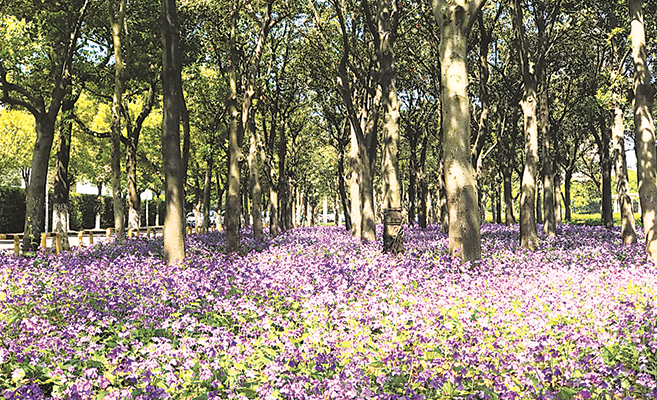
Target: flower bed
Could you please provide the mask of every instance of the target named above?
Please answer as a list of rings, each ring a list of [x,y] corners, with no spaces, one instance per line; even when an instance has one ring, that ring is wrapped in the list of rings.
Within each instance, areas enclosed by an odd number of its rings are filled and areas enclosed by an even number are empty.
[[[128,240],[125,245],[101,245],[60,256],[42,253],[33,258],[0,257],[0,392],[6,399],[163,399],[259,398],[264,399],[480,399],[657,399],[657,323],[655,305],[657,269],[644,261],[642,245],[620,247],[619,231],[595,227],[564,227],[557,239],[542,239],[540,249],[532,253],[518,248],[518,230],[486,224],[482,231],[483,261],[477,266],[461,266],[446,255],[447,238],[435,228],[406,230],[406,254],[398,257],[382,254],[380,243],[362,245],[338,227],[302,228],[260,243],[246,238],[244,255],[228,257],[221,253],[225,238],[220,232],[187,238],[188,258],[184,264],[170,268],[162,262],[162,242],[158,240]]]

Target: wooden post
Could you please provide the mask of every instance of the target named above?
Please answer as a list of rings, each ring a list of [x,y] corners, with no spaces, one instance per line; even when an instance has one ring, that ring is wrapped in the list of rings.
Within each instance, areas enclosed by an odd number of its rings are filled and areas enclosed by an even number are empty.
[[[55,234],[55,246],[56,254],[60,254],[62,249],[62,240],[61,235],[59,232]]]
[[[46,248],[47,248],[47,241],[48,233],[45,233],[45,232],[41,234],[41,247]]]
[[[150,227],[148,227],[146,233],[147,238],[150,239],[151,237],[151,235],[152,231]]]
[[[108,228],[106,232],[106,238],[109,240],[111,236],[112,229],[110,228]]]
[[[134,229],[133,228],[129,228],[128,231],[127,236],[130,240],[132,238],[134,231]]]
[[[83,239],[84,231],[80,231],[78,234],[78,246],[81,247],[83,246]]]
[[[13,236],[14,246],[14,251],[17,256],[20,255],[20,236],[16,234],[16,235]]]
[[[89,233],[89,244],[90,246],[93,245],[94,241],[94,234],[92,230],[90,230]]]

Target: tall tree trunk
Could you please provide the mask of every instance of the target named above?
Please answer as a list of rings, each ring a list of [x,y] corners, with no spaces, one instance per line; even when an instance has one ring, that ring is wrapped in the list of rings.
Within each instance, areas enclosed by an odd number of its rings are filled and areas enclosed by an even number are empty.
[[[345,227],[347,231],[351,231],[352,227],[351,215],[349,211],[348,198],[346,191],[345,181],[344,160],[344,145],[339,145],[338,154],[337,176],[338,184],[338,191],[342,208],[345,218]],[[305,200],[307,201],[307,196],[305,196]],[[336,219],[338,218],[336,215]]]
[[[172,264],[182,261],[185,257],[184,236],[185,232],[184,211],[184,167],[180,147],[180,128],[182,83],[181,79],[182,59],[179,36],[179,26],[175,0],[162,0],[162,76],[163,98],[163,113],[161,142],[162,146],[163,167],[165,178],[165,208],[166,212],[163,230],[164,242],[164,255],[167,263]]]
[[[77,49],[77,41],[82,23],[85,17],[89,0],[86,0],[80,8],[79,14],[72,29],[64,57],[62,57],[61,71],[51,71],[56,78],[49,105],[46,106],[44,99],[40,97],[36,98],[30,95],[28,91],[16,85],[9,85],[6,78],[6,71],[0,62],[0,81],[2,88],[0,100],[4,103],[24,107],[34,116],[35,120],[36,139],[32,157],[30,172],[23,174],[23,178],[30,176],[26,191],[26,211],[24,231],[21,247],[23,251],[33,251],[37,249],[40,242],[40,237],[45,227],[44,211],[47,193],[46,195],[48,163],[54,137],[54,129],[57,116],[71,80],[71,65],[73,56]],[[9,94],[16,91],[28,97],[28,101],[18,100]]]
[[[203,195],[203,210],[202,231],[207,233],[209,226],[209,215],[210,209],[212,180],[213,160],[212,153],[207,160],[206,172],[204,180]]]
[[[72,121],[68,118],[73,110],[76,100],[69,91],[62,103],[61,111],[64,116],[61,123],[55,170],[53,205],[53,231],[61,234],[62,240],[62,245],[65,250],[70,249],[70,244],[68,239],[69,217],[69,193],[70,189],[69,172],[68,170],[69,166],[72,132]]]
[[[502,166],[503,184],[503,192],[505,207],[505,224],[508,226],[517,223],[514,214],[513,205],[512,182],[512,169],[506,166]]]
[[[614,93],[614,120],[612,129],[613,141],[613,157],[615,161],[615,171],[617,179],[617,195],[619,206],[621,213],[621,223],[622,231],[621,235],[623,244],[632,244],[637,243],[636,231],[631,199],[629,195],[629,186],[627,174],[627,167],[624,147],[625,135],[623,120],[623,111],[621,104],[618,100],[620,96]]]
[[[126,166],[127,188],[128,223],[128,227],[134,229],[139,229],[141,209],[139,192],[137,186],[137,152],[141,131],[145,120],[151,111],[155,101],[155,84],[154,82],[149,85],[148,95],[133,128],[128,115],[126,115],[126,121],[128,136],[126,150]],[[125,113],[129,112],[126,108]]]
[[[459,257],[464,261],[475,261],[481,259],[480,217],[479,215],[476,176],[472,163],[470,144],[470,108],[467,90],[468,75],[466,66],[467,48],[467,40],[471,19],[476,15],[482,2],[464,0],[449,2],[442,0],[434,0],[433,4],[434,12],[441,34],[440,46],[442,95],[443,156],[445,165],[445,178],[449,218],[449,251],[452,256]]]
[[[121,188],[121,167],[120,163],[121,155],[121,139],[122,135],[121,128],[121,105],[125,89],[126,75],[126,67],[123,59],[122,38],[121,33],[125,22],[126,0],[120,0],[118,11],[113,10],[113,1],[109,1],[113,43],[115,68],[113,100],[112,105],[111,142],[112,146],[111,159],[113,203],[114,213],[114,224],[117,242],[121,243],[124,239],[125,235],[125,227],[124,204],[123,196]]]
[[[417,155],[417,132],[413,126],[409,126],[410,133],[408,135],[410,148],[409,161],[409,175],[408,198],[409,202],[408,213],[408,223],[411,227],[415,224],[416,214],[416,189],[418,186],[417,181],[419,176]]]
[[[564,196],[563,196],[565,212],[565,217],[566,221],[571,222],[572,220],[571,196],[571,191],[573,171],[571,170],[566,170],[565,174],[564,189]]]
[[[555,191],[555,218],[557,229],[562,223],[562,216],[563,216],[562,212],[561,201],[562,197],[561,190],[561,174],[557,172],[555,175],[554,183]]]
[[[420,193],[420,203],[418,219],[419,225],[423,230],[427,227],[428,219],[427,201],[428,191],[428,184],[425,171],[428,146],[429,133],[424,131],[423,144],[420,161],[418,176],[418,185]]]
[[[605,112],[601,111],[599,118],[600,139],[599,148],[599,155],[601,164],[602,186],[601,212],[603,225],[608,229],[613,228],[613,216],[612,193],[611,176],[612,162],[609,149],[611,138],[611,131],[607,124],[606,118],[607,116]]]
[[[485,221],[485,214],[484,205],[482,204],[483,192],[481,185],[481,179],[483,164],[483,159],[482,155],[484,146],[488,135],[488,122],[490,110],[490,99],[488,87],[490,72],[488,64],[489,47],[492,37],[485,26],[483,18],[483,13],[478,13],[478,19],[480,31],[480,36],[478,66],[480,76],[479,83],[479,99],[481,103],[481,112],[479,120],[476,138],[471,150],[472,163],[475,169],[475,176],[477,184],[478,198],[478,205],[481,210],[480,217]]]
[[[445,177],[445,166],[443,146],[442,145],[440,152],[440,158],[438,176],[438,186],[437,190],[438,198],[438,214],[440,221],[441,229],[444,233],[449,234],[449,220],[448,201]],[[429,192],[429,200],[431,200],[431,192]],[[432,222],[435,221],[435,213]],[[429,205],[430,211],[432,209]]]
[[[262,240],[263,226],[261,212],[261,204],[262,190],[260,182],[259,173],[260,160],[259,160],[257,147],[258,143],[257,133],[252,119],[249,119],[247,123],[250,127],[249,129],[250,137],[250,149],[248,158],[250,182],[250,186],[252,205],[253,231],[255,240]]]
[[[278,146],[279,169],[278,172],[278,189],[279,211],[279,227],[282,231],[288,229],[286,216],[288,211],[288,200],[287,185],[288,185],[285,166],[287,149],[287,138],[285,125],[281,130]]]
[[[538,137],[537,114],[538,96],[537,92],[539,67],[531,57],[526,40],[522,6],[520,0],[514,0],[514,16],[513,20],[516,39],[521,43],[520,50],[520,61],[523,78],[523,98],[521,103],[524,119],[525,143],[525,163],[522,177],[520,213],[520,232],[521,246],[533,250],[538,246],[538,235],[536,225],[535,203],[536,195],[536,181],[538,161]]]
[[[522,107],[524,116],[525,138],[525,164],[522,177],[520,213],[520,222],[521,246],[530,249],[535,249],[538,244],[538,236],[536,228],[535,200],[537,191],[536,186],[536,176],[538,160],[538,138],[536,104],[537,104],[536,81],[528,75],[525,80],[524,98],[522,102]]]
[[[237,23],[239,12],[238,5],[234,5],[236,8],[233,12],[230,36],[230,51],[229,74],[230,97],[228,101],[229,114],[230,114],[228,148],[229,146],[229,163],[226,207],[226,211],[225,215],[227,236],[226,241],[226,249],[228,253],[234,252],[238,250],[240,245],[239,230],[241,211],[240,200],[241,202],[240,189],[240,132],[240,116],[237,103],[238,85],[236,68],[239,61],[237,45]]]
[[[376,240],[376,226],[374,188],[374,171],[373,169],[375,161],[377,144],[377,131],[381,101],[383,96],[381,87],[378,87],[375,95],[369,108],[370,112],[366,122],[363,137],[358,139],[359,145],[359,156],[361,161],[360,178],[361,214],[361,239],[367,242]]]
[[[352,234],[357,237],[361,237],[361,224],[362,220],[360,192],[360,179],[361,161],[359,157],[358,146],[358,141],[353,124],[350,129],[350,150],[349,154],[351,170],[350,187],[350,200],[352,224]]]
[[[650,73],[646,63],[646,49],[645,30],[642,0],[628,0],[631,23],[631,30],[632,50],[634,65],[634,108],[635,138],[637,158],[639,189],[643,225],[646,237],[646,250],[647,256],[653,263],[657,263],[657,164],[657,152],[655,146],[654,122],[651,112],[656,91],[652,88]]]
[[[553,155],[553,145],[549,120],[550,116],[549,109],[548,86],[548,80],[544,78],[541,86],[540,99],[540,112],[541,116],[540,121],[542,138],[543,160],[542,164],[543,186],[543,207],[545,219],[543,230],[548,237],[552,237],[556,236],[555,198],[554,191]]]
[[[399,13],[396,0],[392,0],[392,7],[388,0],[380,0],[377,15],[379,37],[380,37],[378,53],[379,63],[379,79],[382,90],[383,104],[385,112],[383,130],[383,191],[384,229],[383,240],[384,252],[400,253],[404,251],[400,174],[398,155],[400,136],[399,131],[400,105],[397,94],[396,83],[396,75],[394,69],[394,47]]]
[[[95,212],[95,223],[94,230],[101,230],[101,216],[104,210],[104,203],[102,195],[102,190],[103,184],[100,180],[96,182],[98,193],[96,197],[94,206]]]

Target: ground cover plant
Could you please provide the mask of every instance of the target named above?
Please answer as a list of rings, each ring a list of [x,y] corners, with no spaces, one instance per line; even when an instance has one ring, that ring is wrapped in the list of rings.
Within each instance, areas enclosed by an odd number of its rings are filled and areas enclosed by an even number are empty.
[[[380,243],[363,245],[338,227],[300,228],[264,242],[247,241],[242,255],[223,256],[224,234],[216,232],[188,237],[188,260],[172,268],[162,262],[162,240],[128,240],[125,245],[103,244],[59,256],[40,252],[35,258],[15,258],[7,254],[0,258],[0,395],[7,399],[216,399],[220,398],[305,399],[636,399],[657,398],[657,338],[655,300],[657,284],[655,267],[645,262],[643,245],[620,247],[617,229],[564,226],[557,239],[543,239],[537,252],[518,249],[518,228],[483,225],[483,258],[480,265],[461,265],[447,256],[447,238],[436,228],[406,230],[406,254],[396,257],[382,253]]]

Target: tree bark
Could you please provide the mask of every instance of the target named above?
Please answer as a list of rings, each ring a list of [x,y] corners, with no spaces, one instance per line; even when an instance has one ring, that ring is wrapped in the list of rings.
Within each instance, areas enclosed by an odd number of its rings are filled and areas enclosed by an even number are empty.
[[[517,223],[514,214],[513,205],[512,182],[512,169],[504,167],[502,168],[503,180],[503,192],[505,207],[505,224],[508,226]]]
[[[572,220],[571,196],[571,191],[573,170],[566,170],[565,175],[563,201],[564,199],[565,217],[566,221],[571,222]]]
[[[126,166],[127,188],[128,227],[134,229],[139,229],[140,225],[140,217],[141,211],[140,198],[137,186],[137,152],[141,131],[145,120],[151,112],[155,101],[155,84],[154,82],[149,85],[149,89],[147,97],[140,113],[137,118],[133,128],[128,114],[128,110],[124,108],[124,112],[126,115],[126,126],[128,134],[126,142]]]
[[[629,184],[627,174],[627,167],[624,147],[625,135],[623,120],[623,111],[621,104],[618,100],[619,95],[615,94],[614,105],[614,120],[612,129],[613,141],[613,157],[615,161],[615,171],[617,179],[617,195],[619,206],[621,213],[621,224],[622,230],[621,235],[623,244],[633,244],[637,243],[636,231],[631,199],[629,195]]]
[[[537,114],[538,96],[537,92],[540,67],[536,65],[530,54],[526,40],[522,6],[520,0],[514,0],[514,16],[513,20],[516,39],[521,44],[519,47],[520,61],[523,78],[523,98],[521,103],[524,119],[525,141],[525,164],[522,176],[520,214],[520,230],[521,246],[531,250],[535,249],[538,244],[538,235],[536,225],[535,203],[536,193],[536,180],[538,160],[538,137]]]
[[[384,215],[387,213],[388,218],[384,218],[384,226],[383,251],[397,254],[404,252],[400,175],[398,153],[400,138],[399,128],[400,108],[396,86],[396,75],[393,68],[395,59],[394,46],[396,35],[399,12],[396,0],[392,0],[392,7],[387,0],[380,0],[377,15],[379,37],[380,37],[378,54],[379,62],[379,80],[382,90],[384,113],[383,138],[383,191],[384,199],[383,203]]]
[[[180,147],[180,124],[182,96],[182,83],[181,78],[182,58],[179,35],[179,26],[175,0],[162,0],[162,76],[163,98],[163,115],[161,141],[162,147],[163,167],[165,178],[165,208],[166,212],[163,230],[165,261],[169,264],[177,263],[183,260],[185,256],[184,235],[185,224],[184,219],[184,167]]]
[[[548,237],[552,237],[556,236],[555,198],[554,189],[553,155],[553,138],[552,138],[549,120],[550,116],[549,108],[548,87],[548,79],[543,79],[540,95],[540,102],[541,116],[540,120],[542,139],[543,157],[542,170],[543,180],[543,208],[545,217],[543,231]]]
[[[428,222],[428,206],[427,202],[428,190],[428,184],[425,171],[428,146],[429,135],[427,131],[424,132],[423,145],[420,160],[420,166],[418,176],[418,184],[420,195],[420,203],[418,219],[419,225],[422,229],[426,229]]]
[[[356,135],[355,128],[351,124],[350,131],[350,150],[349,155],[351,171],[350,186],[350,201],[352,224],[352,234],[356,237],[361,237],[361,226],[362,220],[360,194],[360,178],[361,162],[358,151],[358,140]]]
[[[410,126],[407,128],[409,131],[408,136],[410,148],[409,161],[409,175],[408,198],[409,202],[408,213],[408,222],[409,226],[413,226],[415,224],[416,214],[416,189],[418,186],[417,180],[419,173],[418,169],[417,150],[417,132],[415,126]],[[426,226],[426,219],[425,221],[425,228]]]
[[[230,41],[229,82],[230,92],[228,102],[228,106],[230,118],[229,127],[228,154],[229,152],[228,163],[228,178],[226,204],[226,211],[225,215],[227,236],[226,241],[226,250],[228,254],[237,251],[240,245],[239,230],[241,212],[240,179],[240,166],[239,164],[241,155],[240,148],[240,116],[237,101],[238,87],[237,76],[238,52],[236,40],[237,40],[237,23],[239,12],[238,5],[235,5],[235,9],[233,12],[230,36]]]
[[[449,217],[449,251],[452,256],[459,257],[464,261],[478,261],[481,257],[480,218],[479,214],[476,177],[472,162],[470,143],[470,107],[467,90],[468,76],[466,64],[467,50],[467,39],[471,21],[482,2],[472,1],[454,1],[434,0],[433,5],[434,13],[441,32],[440,48],[442,93],[443,158],[445,165],[445,179]]]
[[[258,156],[258,141],[257,134],[253,120],[253,116],[246,121],[249,126],[249,132],[250,136],[249,143],[250,147],[248,159],[252,205],[253,231],[255,240],[261,240],[263,233],[263,227],[261,211],[261,204],[262,190],[260,182],[259,172],[260,160]]]
[[[24,233],[21,245],[22,251],[33,251],[37,249],[40,241],[40,237],[45,227],[44,212],[46,196],[48,162],[53,141],[55,121],[71,80],[71,67],[73,56],[77,49],[77,41],[89,2],[89,0],[85,0],[80,9],[79,15],[71,31],[66,53],[63,58],[60,71],[51,71],[56,78],[51,94],[50,104],[46,106],[44,98],[27,95],[29,101],[23,101],[12,97],[10,93],[16,91],[26,94],[27,90],[18,87],[7,82],[7,74],[0,61],[0,82],[2,86],[2,92],[1,102],[26,108],[35,118],[36,137],[29,175],[29,184],[26,190],[26,213]]]
[[[628,0],[631,23],[631,31],[632,51],[634,66],[634,98],[635,146],[637,157],[637,163],[639,187],[639,193],[644,231],[646,236],[646,251],[648,259],[657,264],[657,226],[656,222],[657,214],[657,152],[655,146],[654,122],[651,112],[656,91],[652,88],[650,73],[646,63],[646,50],[645,29],[642,0]]]
[[[55,169],[54,191],[53,202],[53,232],[61,233],[62,241],[62,247],[66,250],[70,250],[70,244],[68,239],[69,219],[69,194],[70,190],[69,167],[72,132],[72,121],[68,118],[74,107],[76,100],[69,91],[63,101],[61,110],[64,117],[61,122]]]
[[[342,208],[345,218],[345,227],[347,231],[351,231],[352,227],[351,215],[349,211],[348,198],[346,191],[345,181],[344,154],[345,150],[343,145],[339,145],[338,152],[337,178],[338,182],[338,191]],[[307,195],[305,200],[307,201]],[[336,219],[338,218],[336,215]]]
[[[206,162],[207,163],[205,176],[204,180],[203,195],[203,210],[202,231],[207,233],[209,226],[209,215],[211,204],[210,205],[211,199],[212,173],[213,167],[213,159],[212,154],[208,158]]]
[[[117,242],[122,243],[125,237],[125,227],[124,204],[123,196],[121,188],[121,167],[120,163],[121,155],[121,106],[123,95],[125,90],[126,74],[126,68],[123,57],[122,40],[121,32],[125,22],[126,0],[120,0],[118,12],[113,9],[113,1],[109,1],[110,11],[110,18],[112,29],[113,49],[115,66],[114,83],[114,88],[112,106],[111,141],[112,146],[111,159],[112,182],[114,217],[114,224]]]
[[[601,213],[603,225],[608,229],[613,228],[613,213],[611,176],[612,162],[609,149],[611,138],[611,131],[606,122],[607,113],[601,110],[599,118],[600,140],[598,148],[598,152],[600,159],[602,180]]]

